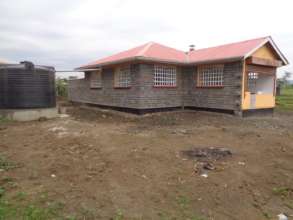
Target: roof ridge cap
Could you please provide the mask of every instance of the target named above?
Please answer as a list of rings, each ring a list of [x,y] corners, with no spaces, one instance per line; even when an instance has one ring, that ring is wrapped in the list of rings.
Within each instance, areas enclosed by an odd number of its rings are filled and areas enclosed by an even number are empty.
[[[150,42],[148,43],[138,52],[137,56],[143,56],[146,51],[154,44],[154,42]]]

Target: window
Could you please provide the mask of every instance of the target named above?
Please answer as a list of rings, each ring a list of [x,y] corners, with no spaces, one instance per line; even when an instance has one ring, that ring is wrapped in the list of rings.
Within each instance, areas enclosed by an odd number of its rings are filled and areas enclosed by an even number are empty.
[[[114,79],[114,87],[119,88],[129,88],[131,85],[131,75],[130,66],[128,65],[129,66],[119,67],[117,68],[115,72]]]
[[[214,87],[223,86],[223,75],[224,65],[222,64],[218,64],[216,65],[203,65],[198,67],[197,78],[197,86],[202,87]]]
[[[172,66],[155,65],[154,72],[154,86],[157,87],[176,87],[177,80],[176,67]]]
[[[93,71],[95,72],[91,72],[90,75],[90,88],[93,89],[97,89],[102,87],[101,78],[101,71]]]
[[[249,72],[248,75],[248,79],[250,80],[254,80],[258,79],[258,73],[253,72]]]

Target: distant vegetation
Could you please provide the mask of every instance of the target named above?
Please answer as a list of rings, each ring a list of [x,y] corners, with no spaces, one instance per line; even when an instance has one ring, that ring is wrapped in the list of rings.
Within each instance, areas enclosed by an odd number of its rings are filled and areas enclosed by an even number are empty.
[[[277,108],[281,110],[292,111],[293,111],[293,85],[285,85],[287,86],[283,86],[281,90],[281,94],[279,97],[278,95],[276,101],[277,105]]]
[[[57,78],[56,81],[56,95],[59,96],[63,97],[67,97],[68,93],[68,80],[66,79]]]
[[[281,79],[280,77],[277,81],[278,86],[285,87],[283,86],[288,86],[292,84],[292,80],[289,79],[293,76],[293,73],[286,71],[285,71]]]

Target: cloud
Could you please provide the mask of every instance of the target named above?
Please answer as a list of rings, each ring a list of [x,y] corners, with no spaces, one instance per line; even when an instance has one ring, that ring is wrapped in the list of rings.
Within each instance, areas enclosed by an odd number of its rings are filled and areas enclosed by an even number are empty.
[[[1,13],[0,28],[0,57],[11,60],[30,60],[39,64],[52,65],[59,69],[71,69],[93,60],[151,41],[156,41],[185,51],[189,44],[195,44],[197,48],[210,46],[262,36],[272,35],[279,46],[289,60],[293,60],[293,32],[290,28],[290,12],[292,5],[291,0],[283,0],[278,4],[268,1],[238,0],[232,1],[228,0],[218,1],[207,0],[203,1],[183,0],[166,1],[152,0],[145,1],[121,0],[98,1],[92,0],[45,0],[41,1],[33,0],[19,0],[9,1],[2,0],[0,4]],[[292,65],[282,69],[293,71]]]

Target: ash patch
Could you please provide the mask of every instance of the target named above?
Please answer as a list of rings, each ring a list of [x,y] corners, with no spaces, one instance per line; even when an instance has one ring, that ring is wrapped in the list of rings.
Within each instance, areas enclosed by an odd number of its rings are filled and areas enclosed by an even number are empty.
[[[208,171],[217,170],[222,170],[225,168],[221,167],[223,168],[219,167],[222,166],[216,162],[218,161],[232,156],[232,152],[229,149],[225,148],[207,147],[205,148],[196,148],[191,150],[187,150],[181,151],[181,153],[182,157],[186,160],[188,159],[195,160],[195,165],[194,163],[193,169],[194,173],[198,174],[203,177],[207,178],[208,176]]]
[[[186,158],[189,159],[195,159],[198,161],[214,161],[226,158],[226,157],[230,157],[232,156],[232,152],[229,149],[225,148],[210,147],[206,147],[204,148],[197,148],[190,150],[185,150],[181,151],[181,155]]]

